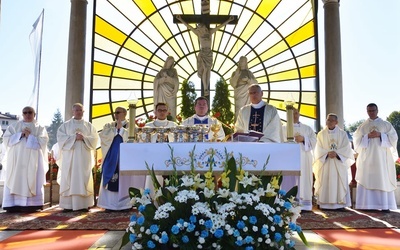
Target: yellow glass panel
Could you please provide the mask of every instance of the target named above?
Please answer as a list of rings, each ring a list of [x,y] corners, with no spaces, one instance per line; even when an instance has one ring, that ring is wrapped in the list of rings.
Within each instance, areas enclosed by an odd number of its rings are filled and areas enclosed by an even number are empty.
[[[125,40],[126,40],[127,36],[123,33],[112,26],[100,17],[96,16],[95,21],[96,23],[95,28],[95,32],[121,45],[122,45]]]
[[[286,39],[290,45],[292,47],[314,36],[314,22],[312,21],[310,21],[299,29],[297,30],[286,38]]]
[[[124,47],[144,57],[149,58],[151,57],[153,53],[140,44],[138,42],[131,39],[128,39]]]
[[[292,70],[291,70],[274,74],[269,75],[269,79],[271,82],[287,80],[300,78],[299,77],[299,74],[298,69],[294,69]]]
[[[101,104],[93,105],[92,108],[92,117],[98,117],[108,113],[110,113],[110,106],[107,102],[107,104]]]
[[[311,65],[309,66],[300,68],[301,76],[303,78],[315,77],[316,75],[316,69],[315,65]]]
[[[153,5],[151,1],[146,1],[140,0],[138,1],[134,1],[136,5],[140,8],[141,12],[142,10],[146,16],[148,16],[157,10],[154,5]]]
[[[281,1],[282,0],[270,0],[266,1],[261,1],[261,2],[258,8],[257,8],[255,12],[256,12],[262,16],[263,18],[267,18],[270,14],[276,7]]]
[[[317,118],[317,110],[316,106],[312,105],[302,104],[300,110],[300,114],[303,116],[311,117],[312,118]]]
[[[94,62],[93,67],[93,74],[98,75],[109,76],[111,73],[112,67],[113,66],[109,65],[99,62]]]

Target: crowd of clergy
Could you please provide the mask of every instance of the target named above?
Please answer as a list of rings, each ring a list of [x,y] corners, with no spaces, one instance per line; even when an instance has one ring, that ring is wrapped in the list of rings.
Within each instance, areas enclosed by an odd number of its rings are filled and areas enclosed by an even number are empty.
[[[294,108],[293,117],[294,141],[300,145],[301,155],[300,176],[284,176],[281,188],[287,190],[296,184],[300,188],[297,197],[303,211],[311,211],[316,204],[320,209],[343,210],[352,205],[349,184],[351,179],[350,166],[356,163],[357,169],[355,177],[357,184],[355,209],[389,211],[397,208],[395,197],[396,182],[395,161],[398,157],[396,148],[398,136],[392,125],[378,117],[378,106],[372,103],[367,105],[368,119],[357,128],[351,145],[346,132],[339,127],[337,114],[329,113],[326,118],[326,126],[316,134],[313,129],[299,121],[300,115],[298,110]],[[62,124],[57,131],[57,145],[53,148],[59,168],[57,179],[59,186],[59,207],[66,211],[87,211],[95,205],[92,169],[95,165],[94,152],[100,143],[102,153],[102,174],[97,206],[107,211],[126,211],[132,208],[128,192],[129,186],[150,187],[152,181],[144,176],[120,175],[119,166],[119,144],[128,141],[128,133],[127,110],[123,107],[117,107],[114,112],[114,121],[107,123],[99,133],[92,124],[83,118],[84,106],[77,102],[72,108],[73,117]],[[2,148],[3,159],[4,189],[2,205],[3,209],[9,212],[30,212],[43,209],[45,177],[48,167],[48,135],[46,129],[36,121],[34,108],[27,106],[22,109],[22,120],[8,127],[4,133]],[[262,143],[280,143],[285,142],[287,128],[282,124],[276,108],[262,100],[263,92],[259,85],[252,84],[247,88],[249,103],[240,108],[236,117],[235,132],[258,131],[264,135],[258,140]],[[210,126],[221,121],[208,115],[209,105],[207,98],[199,97],[194,103],[195,114],[182,122],[183,125],[201,124]],[[156,119],[145,125],[152,127],[175,127],[176,123],[167,119],[170,108],[166,102],[155,103],[154,112]],[[151,143],[164,142],[173,142],[174,138],[170,133],[160,140],[159,135],[152,134]],[[226,137],[222,128],[217,135],[220,141]],[[210,139],[214,132],[205,136]]]

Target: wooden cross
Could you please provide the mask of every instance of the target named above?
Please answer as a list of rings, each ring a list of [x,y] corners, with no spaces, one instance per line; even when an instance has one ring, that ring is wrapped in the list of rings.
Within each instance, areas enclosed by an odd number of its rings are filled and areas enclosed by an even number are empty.
[[[209,0],[201,0],[201,15],[173,15],[173,23],[184,23],[187,27],[189,23],[203,24],[210,31],[210,24],[218,24],[220,25],[225,23],[228,24],[237,24],[239,18],[235,15],[210,15],[210,4]],[[200,77],[202,82],[201,86],[201,90],[202,96],[209,98],[210,72],[209,72],[211,68],[205,68],[205,72]],[[199,36],[200,45],[201,43],[200,39],[203,39]],[[178,19],[177,16],[180,16],[181,20]],[[229,19],[233,19],[232,20],[228,22]],[[183,20],[183,22],[180,21]],[[203,48],[200,49],[203,50]]]

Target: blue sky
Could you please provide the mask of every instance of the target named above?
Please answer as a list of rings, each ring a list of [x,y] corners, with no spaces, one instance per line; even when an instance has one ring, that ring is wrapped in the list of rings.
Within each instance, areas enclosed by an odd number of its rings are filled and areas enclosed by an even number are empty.
[[[58,108],[64,116],[66,72],[68,46],[70,1],[38,0],[1,0],[0,30],[0,112],[5,113],[20,114],[23,106],[27,105],[32,92],[34,77],[34,62],[29,40],[29,36],[33,24],[43,9],[45,9],[43,42],[39,107],[38,118],[39,122],[48,126]],[[397,26],[400,22],[400,1],[396,0],[375,1],[371,0],[341,0],[340,5],[343,85],[344,113],[345,124],[349,124],[366,118],[366,105],[371,102],[375,102],[379,108],[379,116],[384,119],[393,111],[400,111],[398,97],[400,88],[399,81],[400,61],[400,30]],[[90,16],[93,8],[92,0],[88,0],[87,46],[86,61],[85,106],[89,105],[90,68],[91,20]],[[324,63],[324,55],[320,54],[320,60],[321,76],[320,81],[321,87],[321,122],[325,118]],[[319,0],[319,36],[320,52],[323,53],[323,3]]]

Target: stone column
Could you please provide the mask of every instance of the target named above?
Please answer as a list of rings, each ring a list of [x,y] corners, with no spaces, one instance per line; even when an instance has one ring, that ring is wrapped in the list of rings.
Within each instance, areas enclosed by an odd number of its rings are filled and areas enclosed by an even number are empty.
[[[339,121],[338,125],[342,128],[344,123],[343,116],[343,99],[342,76],[341,49],[340,21],[339,10],[339,4],[340,0],[322,0],[324,4],[324,23],[325,45],[325,80],[326,110],[326,114],[331,113],[335,113],[338,115]]]
[[[87,0],[71,0],[70,22],[69,35],[67,70],[65,110],[64,120],[69,120],[72,116],[72,105],[78,102],[83,104],[84,98],[84,84],[85,62],[86,25],[87,7]]]

